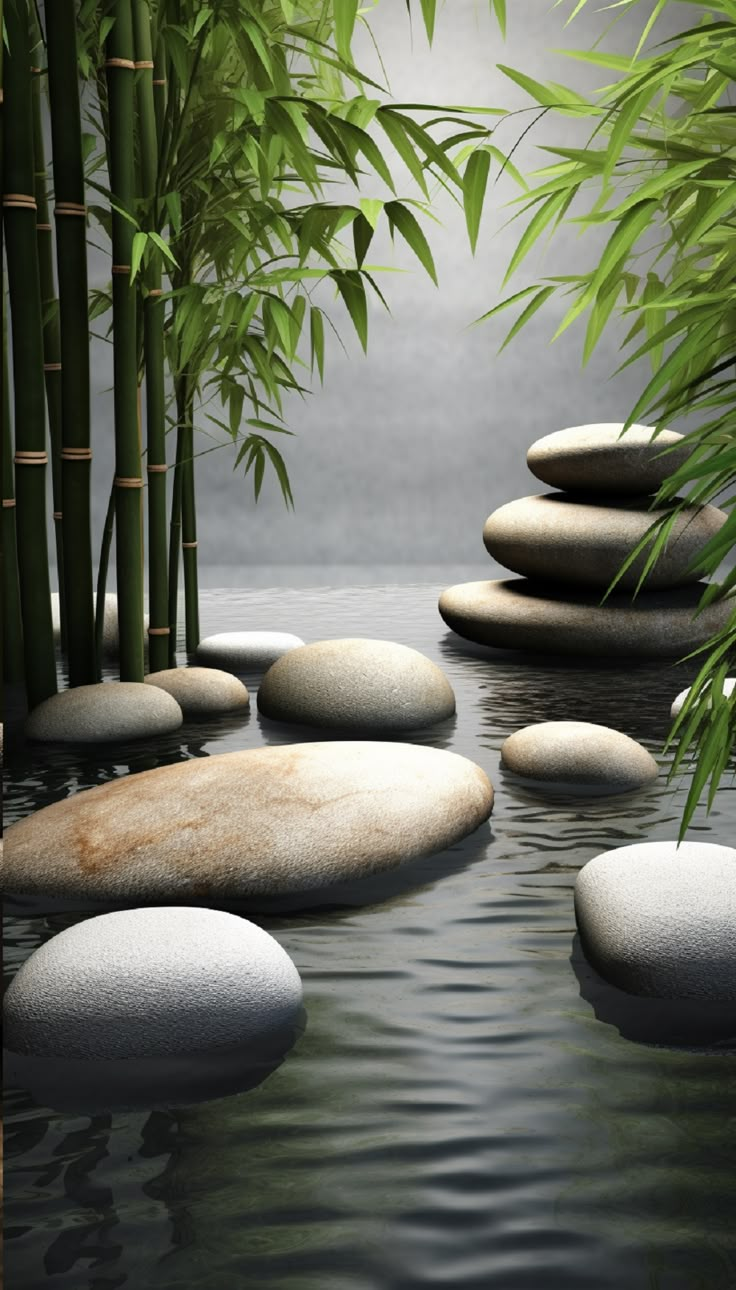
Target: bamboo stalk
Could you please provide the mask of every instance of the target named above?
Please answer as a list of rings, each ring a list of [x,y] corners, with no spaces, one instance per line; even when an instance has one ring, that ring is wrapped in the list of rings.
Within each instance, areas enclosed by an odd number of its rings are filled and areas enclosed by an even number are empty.
[[[37,207],[36,227],[40,275],[43,324],[44,374],[51,455],[53,514],[57,560],[57,576],[59,591],[61,647],[65,654],[67,647],[62,504],[62,469],[61,465],[62,431],[61,355],[59,318],[59,303],[56,295],[52,247],[52,233],[47,192],[47,176],[42,124],[41,99],[41,70],[34,67],[32,71],[35,194]]]
[[[67,615],[69,681],[72,686],[91,683],[96,675],[94,637],[90,486],[91,474],[90,396],[85,189],[77,66],[75,0],[56,0],[46,7],[48,67],[54,182],[61,363],[61,502],[64,557],[64,591]]]
[[[13,455],[8,373],[7,330],[5,323],[5,302],[3,298],[3,356],[2,449],[2,495],[3,499],[2,520],[2,586],[3,608],[2,622],[3,676],[6,682],[21,682],[24,676],[23,661],[23,643],[17,559],[16,517],[14,489]]]
[[[159,260],[155,260],[146,268],[144,279],[146,294],[143,308],[148,496],[148,551],[150,628],[154,631],[149,636],[149,670],[153,672],[169,668],[169,643],[165,632],[169,627],[167,547],[165,418],[166,404],[164,366],[164,306],[162,302],[162,277]],[[151,18],[148,0],[135,0],[133,13],[134,21],[142,196],[149,204],[149,226],[156,232],[157,213],[155,208],[158,167],[157,121],[154,98],[154,72],[151,41]]]
[[[194,467],[193,407],[194,403],[193,394],[188,390],[183,424],[180,431],[183,437],[182,454],[182,551],[185,597],[185,616],[186,650],[190,655],[196,650],[200,639],[198,600],[198,575]]]
[[[16,522],[18,563],[27,700],[30,709],[56,692],[56,668],[51,608],[46,517],[46,430],[43,376],[43,339],[33,171],[33,131],[28,8],[24,0],[11,0],[5,5],[6,46],[4,66],[4,105],[14,129],[4,132],[3,181],[3,212],[12,331],[12,352],[14,393]]]
[[[169,667],[176,667],[179,567],[179,554],[181,539],[182,479],[182,462],[183,440],[179,423],[177,430],[177,442],[171,505],[169,552],[168,583],[169,610],[168,614],[169,636]],[[183,409],[185,397],[183,379],[176,382],[177,420],[184,415]]]
[[[104,634],[105,601],[110,552],[114,530],[116,489],[113,482],[111,490],[104,524],[97,578],[95,620],[96,680],[101,680],[104,653],[103,646]]]
[[[137,396],[138,359],[136,321],[136,295],[130,280],[134,225],[114,208],[112,212],[113,263],[112,267],[116,497],[116,561],[121,680],[142,681],[144,673],[142,548],[141,535],[141,456],[138,439]],[[110,158],[110,186],[114,205],[132,214],[134,191],[135,72],[131,0],[114,0],[109,11],[115,22],[106,40],[106,65],[109,112]]]

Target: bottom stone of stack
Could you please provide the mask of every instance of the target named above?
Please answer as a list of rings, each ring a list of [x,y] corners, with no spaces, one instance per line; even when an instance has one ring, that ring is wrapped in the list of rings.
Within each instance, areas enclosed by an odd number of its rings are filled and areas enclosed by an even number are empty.
[[[589,656],[615,656],[644,659],[679,658],[701,645],[725,625],[733,609],[731,600],[712,603],[697,619],[693,618],[707,584],[702,582],[671,590],[643,592],[632,601],[632,592],[614,593],[602,606],[600,591],[586,592],[519,579],[471,582],[448,587],[440,596],[439,611],[446,624],[459,635],[471,641],[499,648],[544,653]]]

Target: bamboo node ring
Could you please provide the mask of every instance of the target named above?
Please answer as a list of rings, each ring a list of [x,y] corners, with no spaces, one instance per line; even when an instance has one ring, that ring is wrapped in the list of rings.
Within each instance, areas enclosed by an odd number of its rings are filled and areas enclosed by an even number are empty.
[[[4,508],[11,508],[15,507],[16,503],[15,498],[3,498],[2,504]]]
[[[41,74],[42,69],[39,67],[35,66],[31,66],[30,69],[31,74]]]
[[[115,68],[135,70],[135,62],[131,60],[122,58],[111,58],[106,60],[104,66],[107,68]]]
[[[163,289],[159,288],[153,288],[148,290],[148,297],[159,297],[164,294]]]
[[[152,80],[152,85],[157,86],[164,86],[167,82],[166,78],[157,78]]]
[[[63,517],[63,513],[60,511],[54,511],[52,516],[54,520],[61,520]]]
[[[89,448],[82,448],[66,447],[61,450],[60,456],[62,460],[76,461],[77,460],[91,460],[93,451]]]
[[[134,65],[136,70],[141,69],[153,69],[154,65],[153,61],[143,60],[145,61],[136,61]]]
[[[25,208],[35,210],[38,208],[34,197],[24,194],[10,193],[3,196],[3,206],[8,207],[12,207]]]
[[[62,369],[62,364],[59,362],[52,363],[44,363],[43,368],[44,372],[61,371]]]
[[[170,634],[170,627],[157,628],[153,627],[149,627],[147,630],[149,635],[158,635],[162,636]]]
[[[117,274],[121,275],[130,273],[131,269],[131,265],[116,265],[112,264],[112,274]]]
[[[58,201],[54,207],[54,214],[57,216],[77,216],[86,217],[87,211],[86,205],[79,203],[68,201]]]
[[[46,231],[51,232],[52,228],[51,223],[36,223],[36,231]]]
[[[48,461],[48,457],[46,451],[20,451],[15,453],[14,458],[14,463],[22,465],[45,465]]]
[[[133,488],[142,488],[144,482],[142,478],[138,477],[120,477],[116,475],[114,479],[114,485],[118,487]]]
[[[165,464],[147,464],[147,471],[150,473],[157,472],[166,473],[169,467]]]
[[[182,549],[190,549],[195,548],[199,545],[197,541],[191,542],[182,542]]]

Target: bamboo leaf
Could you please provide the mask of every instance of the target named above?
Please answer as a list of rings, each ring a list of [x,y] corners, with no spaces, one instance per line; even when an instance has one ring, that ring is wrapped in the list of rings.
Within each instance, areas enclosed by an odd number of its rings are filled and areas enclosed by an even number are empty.
[[[547,286],[538,290],[515,321],[504,340],[499,353],[504,349],[507,345],[556,290],[556,286]]]
[[[358,10],[358,0],[333,0],[335,27],[335,33],[337,48],[341,58],[346,62],[350,62],[350,47]]]
[[[356,260],[358,267],[362,267],[364,259],[373,237],[373,228],[369,222],[363,214],[359,213],[353,223],[353,235]]]
[[[466,167],[463,178],[463,196],[465,215],[472,252],[475,253],[491,159],[488,151],[478,149],[472,154]]]
[[[347,308],[363,349],[366,353],[368,335],[367,306],[364,286],[359,272],[351,270],[332,270],[329,275],[333,280]]]
[[[528,224],[515,250],[501,285],[505,285],[528,253],[543,231],[561,208],[565,199],[565,193],[553,193],[539,208]]]
[[[376,114],[376,118],[389,139],[392,145],[427,198],[429,197],[422,165],[407,138],[400,118],[384,109],[380,109]]]
[[[311,368],[313,372],[315,359],[316,360],[321,383],[324,383],[324,326],[321,311],[313,305],[310,310],[310,334],[311,356]]]
[[[131,272],[130,279],[131,283],[134,281],[140,268],[147,245],[148,237],[146,233],[142,232],[137,232],[134,236],[132,241],[131,258]]]
[[[410,210],[399,202],[391,202],[386,204],[385,209],[391,231],[397,228],[433,281],[437,286],[437,276],[431,250],[420,225]]]

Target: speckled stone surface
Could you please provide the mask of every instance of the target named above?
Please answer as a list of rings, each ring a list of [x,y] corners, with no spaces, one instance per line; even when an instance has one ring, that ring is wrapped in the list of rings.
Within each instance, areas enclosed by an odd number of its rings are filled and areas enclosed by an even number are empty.
[[[141,903],[156,900],[202,903],[303,891],[393,868],[409,860],[443,850],[476,829],[491,814],[494,790],[482,769],[463,756],[426,746],[368,741],[334,741],[268,747],[200,758],[123,777],[74,795],[34,813],[6,830],[5,891],[72,899]]]
[[[736,1028],[736,850],[727,846],[685,841],[677,849],[675,840],[634,844],[594,856],[579,872],[575,886],[575,913],[586,956],[602,977],[621,989],[637,995],[734,1002],[734,1034]]]
[[[261,928],[233,914],[202,908],[163,907],[120,911],[94,917],[60,932],[35,951],[21,966],[4,998],[4,1044],[11,1050],[37,1056],[108,1059],[218,1051],[258,1040],[296,1016],[302,1002],[302,985],[296,967],[278,942]]]
[[[682,435],[664,429],[652,442],[653,428],[635,424],[620,438],[623,423],[602,423],[572,427],[546,435],[533,443],[527,452],[527,463],[531,473],[547,484],[560,489],[588,489],[603,493],[655,493],[665,479],[686,461],[692,449]],[[664,449],[680,442],[680,449],[658,456]]]
[[[266,670],[285,653],[304,644],[302,639],[289,633],[262,631],[218,633],[202,640],[195,651],[195,660],[198,665],[219,668],[233,672]]]
[[[105,598],[105,610],[103,624],[103,652],[109,656],[116,656],[119,651],[119,642],[117,596],[113,593],[106,593]],[[55,640],[60,642],[60,598],[58,593],[51,592],[52,621]],[[147,648],[148,642],[147,629],[149,625],[149,616],[146,612],[144,616],[144,627],[146,631],[144,638],[144,647]],[[96,593],[93,593],[93,603],[96,607]]]
[[[25,728],[28,739],[39,741],[88,742],[106,742],[148,737],[172,732],[182,725],[182,711],[174,699],[162,689],[135,682],[104,682],[63,690],[40,703],[28,716]]]
[[[290,652],[271,667],[264,677],[258,692],[258,710],[268,718],[321,727],[344,729],[409,730],[433,725],[455,713],[455,695],[447,679],[439,667],[416,650],[390,641],[353,638],[314,642]]]
[[[572,785],[603,793],[616,793],[638,788],[654,781],[659,773],[656,761],[642,745],[623,733],[601,725],[575,721],[552,721],[534,724],[516,731],[503,742],[501,749],[501,763],[503,767],[531,781],[546,785]]]
[[[690,692],[689,687],[679,693],[673,702],[670,712],[670,716],[674,719],[678,715],[682,708],[686,699]],[[736,678],[725,678],[723,685],[723,692],[726,697],[730,696],[736,686]]]
[[[486,645],[550,654],[639,658],[679,658],[703,643],[728,621],[731,610],[728,602],[713,603],[696,620],[692,619],[706,586],[703,582],[674,590],[643,592],[632,603],[631,592],[615,593],[601,606],[600,592],[546,587],[523,578],[458,584],[443,591],[439,600],[439,611],[446,624],[461,637]]]
[[[179,667],[150,674],[144,678],[146,684],[159,688],[172,696],[179,705],[185,718],[248,709],[250,700],[246,686],[232,673],[212,668],[200,667]]]
[[[482,537],[489,554],[503,566],[526,577],[606,590],[622,565],[656,520],[669,512],[667,507],[649,511],[647,497],[614,500],[562,493],[519,498],[500,507],[487,518]],[[713,506],[688,507],[679,514],[665,548],[644,582],[644,590],[664,589],[697,582],[701,574],[686,572],[687,566],[726,522],[727,514]],[[617,584],[620,589],[635,588],[648,557],[648,551],[641,554]]]

